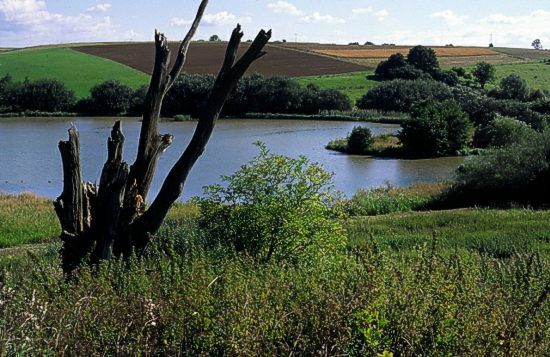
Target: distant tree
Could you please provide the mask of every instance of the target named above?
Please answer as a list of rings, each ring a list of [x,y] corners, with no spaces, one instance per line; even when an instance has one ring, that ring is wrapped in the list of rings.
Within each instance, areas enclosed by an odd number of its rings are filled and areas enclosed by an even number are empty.
[[[364,126],[355,126],[352,130],[347,139],[347,143],[349,152],[353,154],[360,154],[365,152],[374,142],[374,138],[371,131],[368,127]]]
[[[525,80],[516,74],[511,74],[504,78],[500,81],[499,90],[499,94],[502,99],[514,99],[516,100],[525,101],[529,95],[529,89]]]
[[[482,88],[484,88],[486,83],[488,83],[494,80],[496,75],[496,71],[495,66],[486,62],[479,62],[475,67],[472,73]]]
[[[495,47],[494,46],[493,43],[490,43],[488,47],[491,48]]]
[[[217,42],[221,41],[221,40],[218,35],[214,34],[215,35],[210,36],[209,41],[212,42]]]
[[[411,112],[411,120],[407,121],[402,124],[402,128],[398,135],[405,149],[413,155],[425,157],[440,156],[454,154],[458,151],[467,148],[471,144],[473,135],[474,128],[466,113],[461,109],[459,104],[453,100],[441,101],[427,101],[414,106]]]
[[[130,107],[133,90],[128,86],[117,80],[109,80],[93,86],[90,91],[90,97],[92,106],[91,110],[94,114],[105,115],[118,115],[126,113]]]
[[[359,46],[359,42],[351,42],[347,45],[354,46]]]
[[[374,43],[370,41],[366,41],[364,45],[367,46],[375,46],[375,43]]]
[[[532,43],[532,47],[537,50],[541,50],[543,49],[540,39],[535,39]]]
[[[410,49],[407,58],[407,62],[411,65],[425,72],[431,73],[438,69],[439,65],[435,51],[431,48],[419,45]]]
[[[282,42],[285,43],[288,41],[286,39],[282,39]]]
[[[75,98],[74,91],[67,89],[63,82],[51,79],[42,79],[33,81],[26,80],[25,82],[15,85],[11,98],[12,103],[17,109],[22,111],[29,110],[34,110],[48,112],[67,111],[72,110],[75,103]]]

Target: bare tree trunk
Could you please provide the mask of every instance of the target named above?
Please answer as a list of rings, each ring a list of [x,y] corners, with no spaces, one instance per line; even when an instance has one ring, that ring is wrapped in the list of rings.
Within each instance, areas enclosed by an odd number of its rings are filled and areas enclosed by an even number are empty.
[[[98,186],[82,182],[80,168],[80,153],[78,132],[73,125],[69,130],[69,140],[60,142],[59,147],[63,164],[64,187],[62,193],[54,204],[62,229],[62,263],[64,272],[71,273],[87,257],[94,263],[117,256],[127,256],[134,252],[141,253],[160,227],[170,207],[181,194],[189,172],[204,150],[225,102],[237,82],[254,61],[264,55],[263,49],[271,37],[271,31],[260,31],[251,45],[239,60],[235,62],[238,48],[243,35],[239,25],[234,29],[226,51],[224,62],[209,96],[207,104],[200,114],[198,123],[190,143],[170,171],[150,208],[146,210],[145,203],[159,158],[172,142],[172,134],[158,134],[158,123],[164,97],[182,71],[189,45],[205,10],[208,0],[202,0],[193,23],[180,46],[173,66],[169,70],[170,54],[165,36],[155,31],[155,65],[145,102],[136,161],[129,167],[122,157],[124,138],[119,120],[114,124],[108,143],[108,156],[103,168]]]

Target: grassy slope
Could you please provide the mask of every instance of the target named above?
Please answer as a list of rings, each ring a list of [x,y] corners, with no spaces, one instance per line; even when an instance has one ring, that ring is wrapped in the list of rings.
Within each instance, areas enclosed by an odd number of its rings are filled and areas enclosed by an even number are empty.
[[[537,251],[545,256],[550,255],[550,211],[535,211],[524,209],[502,210],[476,209],[399,213],[378,216],[353,218],[347,224],[351,245],[361,245],[366,243],[372,238],[381,248],[388,249],[409,250],[416,246],[431,242],[433,235],[437,237],[440,247],[446,249],[464,249],[487,253],[499,256],[507,256],[513,252],[530,252]],[[26,194],[19,196],[0,196],[0,221],[8,223],[0,225],[0,248],[19,245],[51,241],[53,237],[59,234],[59,227],[51,201]],[[172,230],[195,219],[198,211],[187,205],[176,205],[170,212],[167,218],[168,225]]]
[[[486,209],[467,209],[463,210],[400,213],[380,216],[354,218],[347,227],[350,235],[350,245],[363,245],[372,238],[383,248],[390,248],[400,250],[408,250],[416,246],[430,243],[435,234],[439,246],[450,250],[459,249],[465,249],[500,256],[508,256],[514,252],[538,252],[545,256],[550,255],[550,211],[536,211],[524,209],[498,210]]]
[[[51,78],[64,82],[68,87],[74,91],[77,97],[84,97],[89,95],[89,89],[94,85],[105,80],[116,79],[134,88],[148,83],[149,76],[141,72],[121,64],[112,61],[89,55],[66,48],[39,48],[6,52],[0,54],[0,76],[4,76],[8,72],[15,80]]]
[[[311,83],[315,84],[324,89],[336,89],[341,91],[348,95],[353,103],[370,89],[380,83],[375,80],[367,78],[367,76],[372,76],[374,72],[356,72],[347,74],[339,75],[304,77],[296,78],[300,83],[304,85]],[[496,84],[503,78],[510,74],[514,73],[519,75],[526,80],[530,88],[550,90],[550,65],[537,62],[496,65],[497,75]],[[467,67],[468,71],[474,67]]]
[[[374,72],[357,72],[348,74],[336,75],[317,76],[309,77],[303,77],[297,78],[298,82],[304,85],[311,83],[315,84],[324,89],[336,89],[343,92],[349,96],[353,103],[371,88],[377,85],[377,81],[367,78],[367,76],[372,76]]]

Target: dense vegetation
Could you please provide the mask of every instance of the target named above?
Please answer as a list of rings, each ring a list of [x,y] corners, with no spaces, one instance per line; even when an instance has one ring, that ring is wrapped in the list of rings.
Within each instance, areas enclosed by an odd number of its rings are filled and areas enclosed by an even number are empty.
[[[264,147],[257,158],[226,179],[228,185],[209,188],[211,195],[198,205],[175,205],[146,258],[108,262],[96,267],[83,267],[76,279],[66,279],[60,271],[56,244],[26,256],[0,252],[0,353],[5,354],[64,353],[82,355],[113,354],[229,354],[266,355],[280,354],[419,355],[545,355],[550,309],[548,302],[549,219],[547,211],[515,210],[465,210],[348,218],[344,216],[408,211],[419,208],[442,192],[443,186],[418,186],[409,191],[390,187],[360,193],[350,201],[338,203],[326,195],[327,174],[304,159],[291,159],[268,153]],[[273,245],[277,259],[263,259]],[[282,223],[269,220],[271,210]]]
[[[109,80],[98,84],[91,88],[89,97],[77,100],[73,92],[67,89],[62,83],[55,80],[40,80],[19,82],[13,81],[10,75],[6,75],[0,81],[0,113],[15,113],[31,111],[50,112],[75,112],[88,115],[140,115],[147,89],[144,85],[135,90],[116,80]],[[329,110],[346,111],[351,110],[351,102],[345,95],[334,89],[323,89],[311,84],[303,88],[294,80],[284,77],[265,77],[257,74],[242,78],[225,105],[223,115],[240,116],[250,113],[317,114]],[[196,116],[204,104],[213,84],[214,76],[208,75],[191,75],[183,74],[168,93],[162,111],[163,116],[187,115]]]

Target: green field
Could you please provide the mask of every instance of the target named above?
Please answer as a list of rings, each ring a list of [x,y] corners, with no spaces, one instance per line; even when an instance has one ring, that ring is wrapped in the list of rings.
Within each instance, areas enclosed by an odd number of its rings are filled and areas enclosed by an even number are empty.
[[[529,87],[533,89],[537,89],[550,90],[550,65],[545,64],[538,62],[533,63],[511,64],[500,65],[496,66],[497,74],[497,83],[503,78],[511,74],[516,74],[526,80]]]
[[[89,96],[89,89],[94,85],[106,80],[116,79],[132,87],[136,88],[149,82],[149,76],[139,71],[113,61],[89,55],[66,48],[38,48],[5,52],[0,54],[0,77],[8,73],[12,76],[14,80],[20,81],[28,78],[32,80],[47,78],[56,79],[65,83],[67,87],[73,90],[78,98]]]
[[[340,91],[349,96],[353,103],[370,89],[378,84],[378,81],[366,77],[371,76],[375,73],[373,72],[355,72],[346,74],[303,77],[296,78],[300,84],[305,85],[312,83],[317,85],[323,89],[335,89]]]

